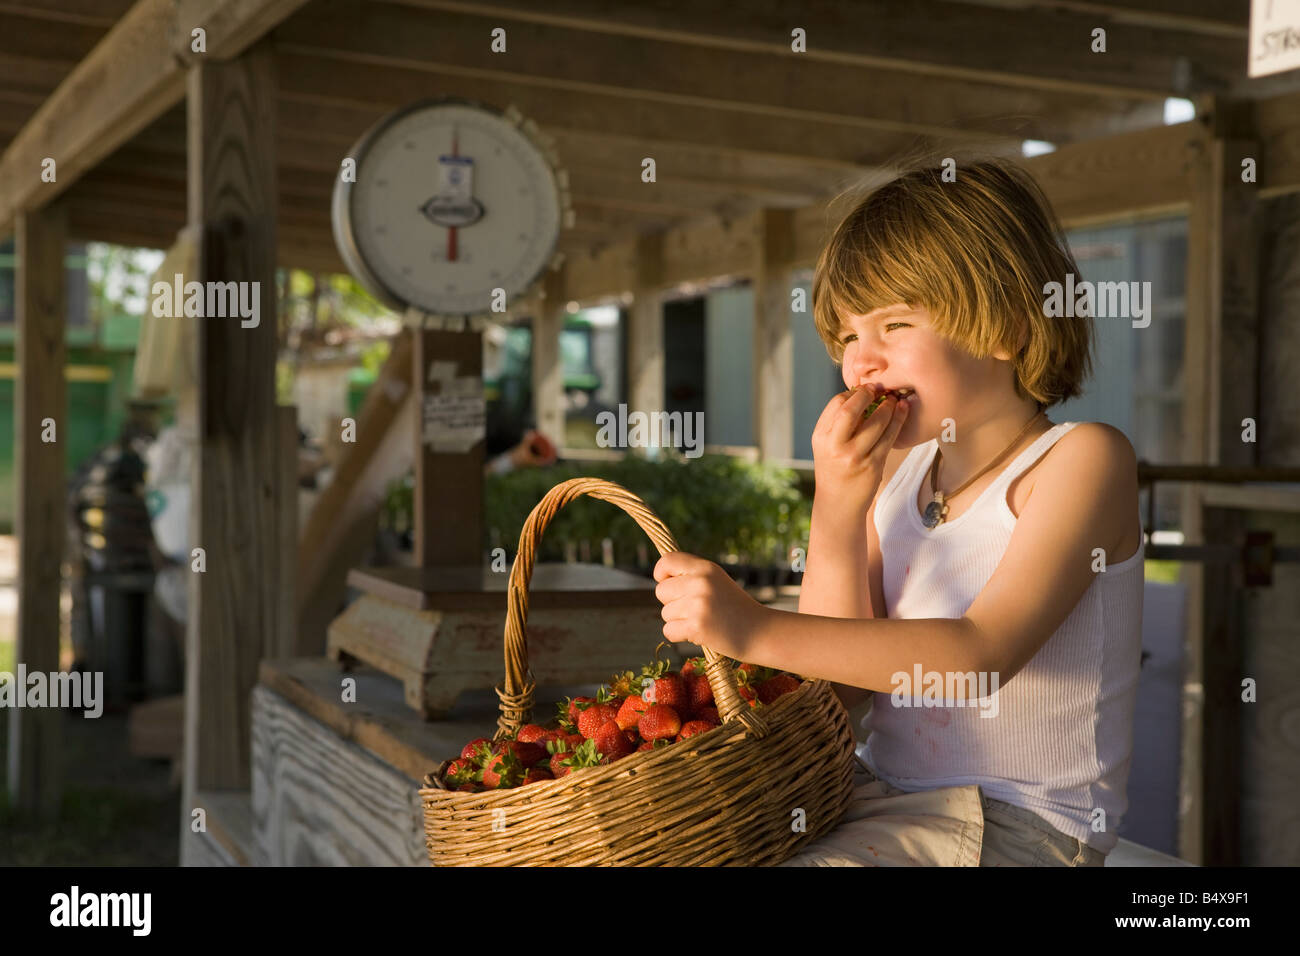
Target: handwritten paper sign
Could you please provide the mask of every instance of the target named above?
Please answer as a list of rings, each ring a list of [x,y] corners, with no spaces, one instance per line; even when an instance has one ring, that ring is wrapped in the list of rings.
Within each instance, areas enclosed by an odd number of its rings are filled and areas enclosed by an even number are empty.
[[[1252,0],[1249,44],[1248,75],[1253,78],[1300,68],[1300,0]]]
[[[458,376],[456,362],[441,360],[429,362],[422,408],[422,442],[434,453],[466,453],[476,444],[485,440],[486,402],[482,379],[479,375]]]

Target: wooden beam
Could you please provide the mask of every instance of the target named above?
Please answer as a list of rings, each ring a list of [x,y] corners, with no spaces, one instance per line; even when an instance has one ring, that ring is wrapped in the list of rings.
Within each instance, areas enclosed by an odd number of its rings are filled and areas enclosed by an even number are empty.
[[[577,215],[583,226],[598,222],[604,231],[633,231],[666,227],[685,215],[696,216],[700,209],[751,202],[778,207],[804,206],[869,169],[838,162],[816,164],[792,158],[760,156],[631,138],[611,139],[581,132],[561,131],[557,138],[562,167],[569,171]],[[282,196],[322,197],[327,209],[340,160],[363,131],[383,113],[309,103],[288,96],[280,100],[280,115],[292,115],[294,129],[281,129],[276,148]],[[169,132],[172,141],[162,148],[160,124],[155,124],[83,177],[87,181],[109,181],[134,189],[152,182],[165,189],[164,179],[180,187],[185,182],[183,132]],[[639,180],[640,159],[653,154],[665,174],[651,191]],[[610,221],[618,210],[647,213],[627,221]],[[4,127],[5,104],[0,101],[0,127]],[[29,111],[14,105],[13,110],[25,117]]]
[[[18,90],[39,93],[42,102],[67,76],[77,64],[42,60],[26,55],[15,55],[0,53],[0,86],[7,90]]]
[[[176,0],[175,29],[171,35],[173,53],[181,60],[191,64],[234,57],[259,40],[304,5],[308,0]],[[202,28],[206,34],[206,50],[200,54],[193,51],[192,34],[195,28]]]
[[[1190,151],[1198,150],[1206,135],[1203,123],[1195,121],[1068,146],[1023,162],[1045,191],[1062,223],[1070,228],[1138,211],[1185,208],[1191,192],[1187,174]]]
[[[235,56],[250,43],[300,6],[304,0],[185,0],[177,10],[171,0],[138,0],[77,64],[0,156],[0,237],[11,229],[17,212],[46,202],[75,182],[77,178],[180,101],[184,95],[185,65],[172,44],[183,44],[188,57],[191,24],[203,24],[207,32],[208,60]],[[41,181],[42,161],[48,157],[57,160],[57,179],[53,184]],[[59,31],[84,29],[74,24],[64,24]]]
[[[26,2],[0,2],[0,12],[70,24],[95,26],[104,29],[110,28],[127,13],[135,0],[26,0]]]
[[[28,672],[49,674],[59,671],[61,569],[66,535],[65,460],[71,429],[66,413],[65,356],[64,260],[66,245],[66,209],[59,203],[19,216],[16,240],[16,353],[18,369],[14,406],[16,510],[15,526],[18,548],[16,663],[25,665]],[[50,819],[59,811],[62,792],[61,711],[57,708],[12,708],[9,717],[8,793],[10,806]],[[11,690],[24,695],[26,686],[13,686]]]
[[[1258,165],[1260,198],[1266,198],[1285,193],[1300,191],[1300,92],[1261,100],[1252,104],[1253,132],[1259,141],[1260,155]]]
[[[172,15],[170,0],[140,0],[78,64],[0,156],[0,236],[8,231],[17,212],[61,191],[181,98],[184,74],[167,47]],[[57,162],[57,182],[41,183],[42,160],[48,156]]]
[[[607,135],[709,146],[786,157],[808,156],[819,159],[870,165],[918,146],[933,146],[935,137],[850,123],[818,113],[794,112],[777,122],[766,113],[709,103],[629,102],[628,98],[609,92],[547,88],[535,85],[462,75],[435,69],[372,63],[360,68],[337,61],[282,49],[279,54],[283,91],[295,97],[342,105],[373,104],[389,111],[418,98],[448,94],[460,95],[492,103],[511,103],[545,129],[601,130]],[[1005,145],[1012,141],[1003,135],[967,139],[973,144]]]
[[[103,27],[75,22],[60,22],[40,17],[29,11],[9,11],[0,7],[0,54],[8,56],[21,56],[71,66],[81,62],[100,40],[104,33]]]
[[[661,294],[664,287],[665,246],[663,234],[651,234],[632,239],[629,244],[632,251],[631,273],[628,277],[632,299],[628,312],[627,346],[628,388],[629,412],[639,412],[650,416],[665,409],[665,370],[664,325]],[[645,455],[645,449],[630,449],[637,454]]]
[[[1245,74],[1245,58],[1238,38],[1113,20],[1100,24],[1095,11],[1037,10],[1020,4],[1013,12],[939,0],[910,0],[906,5],[880,0],[836,0],[800,7],[794,16],[783,0],[750,0],[741,17],[727,0],[666,0],[652,5],[626,4],[613,8],[603,0],[552,0],[544,6],[525,0],[397,0],[404,6],[534,24],[549,24],[596,33],[694,44],[713,49],[741,49],[791,57],[791,30],[799,26],[806,31],[808,51],[798,56],[931,76],[1103,95],[1187,95],[1219,89]],[[1107,54],[1091,52],[1091,31],[1099,25],[1107,28]]]
[[[192,575],[187,635],[186,734],[182,824],[187,832],[196,791],[249,788],[250,744],[249,693],[256,682],[258,662],[272,651],[279,635],[280,583],[274,487],[280,454],[275,395],[276,329],[275,260],[274,65],[271,47],[264,43],[231,63],[198,63],[189,72],[190,170],[190,221],[201,232],[198,282],[235,282],[256,287],[261,313],[257,327],[245,327],[240,317],[206,317],[200,320],[197,342],[199,448],[192,476],[192,546],[206,550],[206,571]]]
[[[1259,350],[1259,203],[1256,183],[1242,183],[1242,159],[1259,157],[1259,144],[1252,140],[1216,137],[1208,142],[1208,154],[1200,159],[1196,172],[1201,181],[1192,198],[1193,210],[1189,216],[1188,244],[1205,243],[1209,269],[1201,275],[1203,301],[1207,304],[1209,365],[1204,376],[1194,375],[1209,401],[1205,461],[1213,464],[1247,466],[1257,464],[1258,443],[1242,441],[1243,418],[1258,419]]]
[[[591,177],[614,177],[628,170],[639,171],[642,158],[654,154],[660,169],[671,174],[671,183],[694,187],[724,188],[761,198],[764,204],[782,206],[807,204],[868,171],[868,167],[836,160],[817,160],[811,157],[754,155],[735,148],[707,147],[686,143],[667,143],[636,136],[615,137],[599,130],[548,128],[547,133],[553,136],[561,164],[579,184]],[[278,155],[282,166],[318,170],[327,188],[332,186],[341,159],[362,134],[385,115],[383,108],[367,105],[329,103],[293,94],[283,94],[279,102],[283,122]]]
[[[278,629],[271,650],[264,656],[279,659],[299,656],[296,595],[297,587],[299,508],[299,456],[298,409],[294,406],[280,405],[275,408],[278,455],[273,512],[276,516],[277,566],[278,583],[277,594],[279,601],[275,614]]]
[[[1100,97],[1094,92],[1048,90],[898,71],[868,64],[796,55],[787,50],[779,60],[770,50],[739,49],[663,37],[600,33],[551,22],[506,23],[510,44],[508,57],[494,53],[485,39],[502,23],[500,16],[442,12],[361,0],[341,0],[313,7],[311,15],[288,20],[276,32],[277,48],[284,52],[322,57],[357,67],[385,64],[481,81],[487,80],[572,92],[620,96],[635,110],[657,102],[672,107],[697,106],[758,112],[777,124],[814,117],[864,130],[899,131],[935,137],[1030,138],[1061,142],[1159,123],[1164,97],[1152,94]],[[556,57],[553,51],[581,49],[583,56]]]
[[[1107,2],[1095,0],[1034,0],[1035,7],[1096,16],[1110,20],[1161,29],[1199,33],[1245,41],[1248,35],[1249,5],[1244,2],[1225,2],[1221,0],[1111,0]],[[961,0],[965,2],[1018,12],[1024,6],[1017,0]]]
[[[593,229],[614,238],[677,225],[707,209],[717,211],[745,211],[762,202],[779,207],[793,208],[807,205],[817,194],[782,192],[739,182],[694,183],[680,180],[676,174],[652,185],[640,182],[639,164],[629,164],[620,171],[564,166],[570,175],[570,188],[576,228],[585,232]],[[140,208],[157,205],[175,209],[185,179],[177,172],[181,157],[161,157],[161,162],[149,162],[133,149],[125,158],[114,157],[84,177],[71,192],[80,201],[140,201]],[[278,198],[283,222],[318,221],[325,226],[325,239],[331,234],[328,215],[337,165],[320,147],[302,146],[302,155],[314,157],[318,167],[310,170],[290,164],[282,138],[279,145],[280,194]],[[150,169],[147,175],[139,173],[138,169]]]
[[[1201,627],[1204,643],[1196,657],[1200,681],[1189,675],[1187,680],[1202,685],[1200,749],[1197,761],[1201,787],[1194,797],[1201,828],[1197,860],[1203,866],[1241,866],[1242,782],[1242,707],[1242,679],[1251,675],[1244,672],[1244,636],[1241,631],[1243,576],[1239,566],[1200,569],[1211,576],[1207,587],[1203,575],[1197,603],[1192,605]],[[1240,545],[1244,542],[1245,513],[1234,509],[1205,508],[1201,537],[1208,543]]]
[[[540,294],[533,309],[532,368],[533,413],[537,429],[546,436],[559,448],[565,446],[565,399],[563,365],[560,350],[560,340],[567,313],[567,299],[565,295],[563,267],[559,269],[547,269],[543,277]]]
[[[416,443],[414,505],[414,564],[418,567],[481,566],[484,552],[483,475],[486,424],[482,380],[482,332],[421,329],[414,332],[413,393],[417,403],[412,440]]]
[[[1187,176],[1190,191],[1184,361],[1188,380],[1198,383],[1184,402],[1183,460],[1246,466],[1257,464],[1257,444],[1241,441],[1242,418],[1259,416],[1258,207],[1260,184],[1242,182],[1243,158],[1260,159],[1260,144],[1252,135],[1252,111],[1238,103],[1218,102],[1210,105],[1207,134],[1188,149]],[[1187,567],[1190,607],[1187,684],[1205,691],[1189,700],[1181,789],[1195,796],[1181,824],[1180,848],[1185,856],[1204,864],[1233,865],[1239,862],[1242,647],[1235,590],[1244,583],[1236,569],[1224,580],[1202,565]],[[1242,512],[1204,507],[1196,486],[1188,486],[1181,494],[1182,523],[1190,544],[1239,544],[1244,531]]]
[[[793,211],[764,209],[757,216],[757,252],[752,279],[754,308],[753,319],[753,379],[756,440],[761,461],[785,461],[794,458],[793,391],[793,338],[791,326],[791,297],[795,233]]]

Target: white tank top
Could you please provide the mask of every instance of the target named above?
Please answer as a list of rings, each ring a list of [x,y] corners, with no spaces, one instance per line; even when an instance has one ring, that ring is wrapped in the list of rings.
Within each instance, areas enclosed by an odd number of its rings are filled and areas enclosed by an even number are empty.
[[[1118,842],[1117,828],[1127,807],[1126,788],[1132,751],[1133,718],[1140,666],[1144,543],[1120,563],[1107,562],[1068,617],[1028,664],[997,691],[997,717],[982,717],[980,706],[895,707],[889,693],[877,692],[864,726],[870,731],[861,756],[881,780],[908,791],[978,783],[988,796],[1035,812],[1059,830],[1106,853]],[[964,513],[927,531],[915,504],[938,447],[937,439],[913,448],[877,498],[874,518],[883,562],[884,617],[909,619],[962,618],[999,564],[1017,521],[1005,500],[1009,484],[1079,422],[1054,425],[1013,460]],[[1097,809],[1104,810],[1104,831],[1092,829]]]

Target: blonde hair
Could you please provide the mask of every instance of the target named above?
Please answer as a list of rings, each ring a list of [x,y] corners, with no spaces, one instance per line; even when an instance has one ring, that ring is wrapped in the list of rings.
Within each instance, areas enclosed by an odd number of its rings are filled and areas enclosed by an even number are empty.
[[[861,315],[899,302],[929,311],[936,333],[980,359],[1003,347],[1013,358],[1016,394],[1050,406],[1082,394],[1081,384],[1091,375],[1092,318],[1055,318],[1044,314],[1045,283],[1065,283],[1067,272],[1082,281],[1062,230],[1042,190],[1025,169],[1004,159],[986,159],[957,167],[955,182],[944,182],[940,163],[913,167],[862,198],[840,222],[818,259],[812,285],[814,322],[834,363],[841,364],[844,352],[842,315]]]

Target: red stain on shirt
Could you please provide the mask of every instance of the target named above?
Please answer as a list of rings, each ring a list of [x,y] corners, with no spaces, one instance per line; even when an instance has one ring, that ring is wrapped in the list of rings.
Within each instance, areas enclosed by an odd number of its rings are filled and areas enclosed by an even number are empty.
[[[950,712],[943,708],[927,708],[921,711],[921,718],[927,722],[942,727],[948,726],[951,722],[952,716]]]

